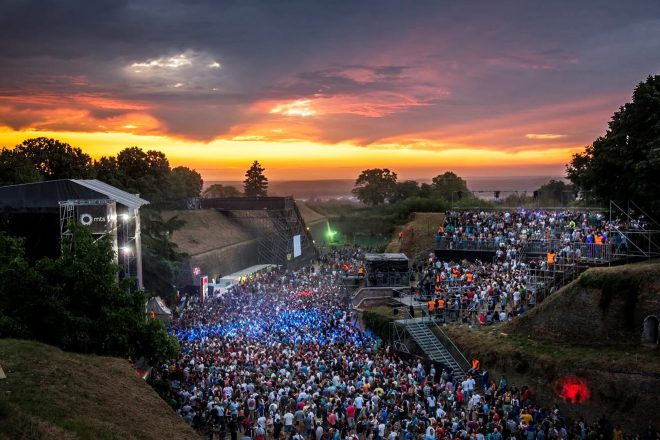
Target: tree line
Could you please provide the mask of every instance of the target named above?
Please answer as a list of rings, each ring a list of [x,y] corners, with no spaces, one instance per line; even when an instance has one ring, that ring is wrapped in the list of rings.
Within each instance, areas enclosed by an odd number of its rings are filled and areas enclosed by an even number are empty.
[[[495,190],[487,192],[492,196],[490,202],[479,198],[476,194],[468,189],[467,181],[453,172],[447,171],[432,178],[430,183],[419,183],[413,180],[398,181],[398,175],[388,169],[375,169],[363,170],[356,180],[352,193],[364,204],[371,207],[386,205],[392,206],[401,205],[414,205],[418,207],[425,204],[430,207],[441,205],[448,207],[466,208],[470,207],[517,206],[533,203],[542,206],[566,206],[575,201],[579,195],[575,187],[560,180],[551,180],[529,194],[524,193],[510,193],[506,196],[500,191]]]

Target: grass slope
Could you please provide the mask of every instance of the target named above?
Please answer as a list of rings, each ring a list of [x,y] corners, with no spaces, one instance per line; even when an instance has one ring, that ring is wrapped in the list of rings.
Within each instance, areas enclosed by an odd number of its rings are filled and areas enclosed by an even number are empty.
[[[326,216],[318,212],[311,208],[304,202],[300,201],[296,201],[296,204],[299,210],[302,217],[307,225],[310,225],[320,221],[327,220]]]
[[[185,222],[184,226],[173,233],[171,239],[179,247],[181,251],[193,256],[241,242],[249,240],[254,238],[244,225],[214,210],[180,210],[178,211],[165,211],[162,215],[166,219],[176,216]]]
[[[0,381],[0,439],[195,439],[199,438],[145,382],[138,378],[126,360],[106,357],[68,353],[54,347],[36,342],[8,339],[0,339],[0,364],[7,375],[6,379]]]
[[[438,226],[444,222],[444,213],[434,213],[416,212],[411,215],[410,221],[403,226],[397,229],[394,236],[386,248],[386,252],[403,252],[412,260],[425,259],[434,247]],[[405,231],[401,242],[399,239],[399,231]]]

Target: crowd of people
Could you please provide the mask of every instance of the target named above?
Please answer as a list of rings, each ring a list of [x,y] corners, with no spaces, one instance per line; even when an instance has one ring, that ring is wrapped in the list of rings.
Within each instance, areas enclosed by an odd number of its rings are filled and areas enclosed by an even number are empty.
[[[535,406],[530,388],[507,382],[505,377],[491,379],[487,371],[477,370],[466,376],[415,357],[404,358],[358,325],[341,288],[341,277],[348,267],[361,267],[362,251],[355,248],[327,253],[314,265],[299,271],[274,270],[245,281],[222,296],[201,301],[196,297],[189,297],[169,329],[178,339],[182,348],[179,357],[165,362],[156,373],[171,384],[174,393],[172,405],[186,422],[209,439],[254,440],[392,440],[401,439],[524,440],[610,438],[619,431],[604,420],[589,424],[582,420],[569,425],[557,407],[547,408]]]
[[[428,302],[428,312],[443,320],[485,324],[505,320],[522,313],[536,304],[538,279],[547,279],[555,267],[560,264],[573,265],[583,260],[607,259],[624,250],[628,240],[619,232],[645,228],[644,222],[638,220],[627,222],[607,220],[602,213],[565,210],[520,210],[514,211],[450,211],[446,213],[444,223],[439,225],[436,237],[439,248],[485,250],[494,252],[493,261],[468,260],[456,261],[440,261],[432,254],[428,261],[417,266],[419,296]]]
[[[445,322],[454,321],[471,324],[486,324],[506,320],[519,315],[536,304],[536,290],[527,288],[530,277],[530,264],[515,259],[511,253],[503,261],[483,262],[479,260],[463,260],[459,262],[437,260],[433,255],[428,264],[419,268],[418,299],[427,301],[429,314]]]
[[[646,224],[641,220],[608,220],[603,213],[577,210],[529,210],[522,209],[515,211],[450,211],[446,213],[444,224],[439,226],[436,239],[450,248],[459,248],[463,246],[488,246],[504,252],[519,252],[532,244],[539,249],[556,252],[559,257],[570,259],[588,258],[593,259],[609,258],[614,254],[625,251],[629,243],[623,231],[644,230]]]

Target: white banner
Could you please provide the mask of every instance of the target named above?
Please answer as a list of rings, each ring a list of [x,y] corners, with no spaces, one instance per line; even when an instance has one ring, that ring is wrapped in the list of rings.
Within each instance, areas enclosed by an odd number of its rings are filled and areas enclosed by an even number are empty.
[[[295,258],[300,256],[301,254],[301,236],[296,234],[293,238],[293,257]]]

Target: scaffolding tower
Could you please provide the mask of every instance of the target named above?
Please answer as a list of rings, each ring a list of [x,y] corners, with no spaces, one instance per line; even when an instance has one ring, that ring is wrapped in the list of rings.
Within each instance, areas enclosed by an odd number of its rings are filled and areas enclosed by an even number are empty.
[[[139,259],[140,249],[139,239],[140,227],[139,210],[126,209],[117,215],[116,202],[108,199],[84,199],[80,200],[68,200],[59,202],[60,221],[60,241],[62,250],[71,249],[74,244],[74,232],[71,226],[76,223],[88,229],[95,242],[105,236],[109,236],[111,240],[115,261],[121,268],[123,278],[138,278],[138,287],[141,287],[142,281],[139,274],[141,270]]]
[[[205,209],[214,209],[231,217],[246,225],[257,238],[258,244],[258,262],[262,264],[276,264],[291,268],[295,268],[307,263],[313,258],[318,258],[318,251],[310,233],[292,197],[255,197],[253,198],[217,198],[201,200],[201,207]]]

